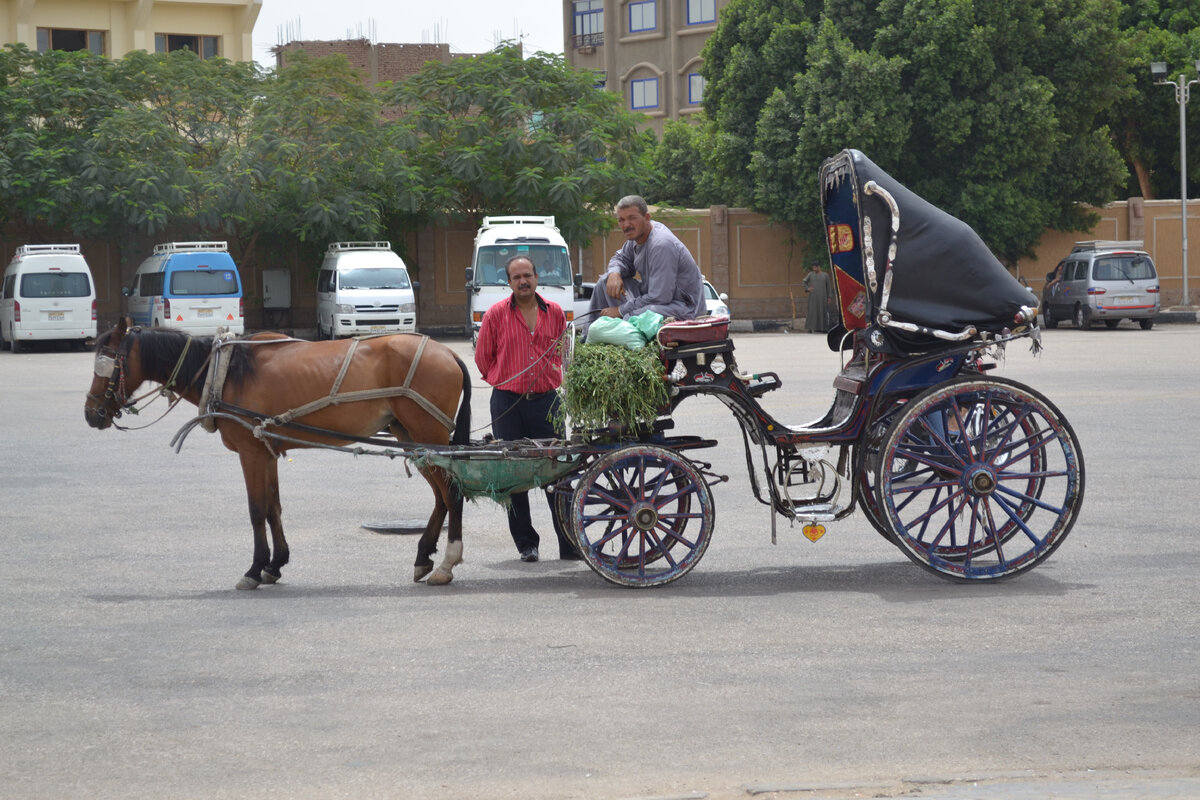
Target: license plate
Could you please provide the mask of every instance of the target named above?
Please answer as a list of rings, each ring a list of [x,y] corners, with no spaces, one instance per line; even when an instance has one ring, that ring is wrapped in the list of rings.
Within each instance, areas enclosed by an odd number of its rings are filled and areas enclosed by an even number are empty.
[[[373,325],[369,328],[371,333],[380,333],[386,331],[386,326],[382,325]]]
[[[197,309],[197,318],[205,319],[206,318],[213,318],[213,310],[201,308],[202,309]]]
[[[1137,304],[1138,298],[1130,296],[1122,296],[1115,298],[1116,305],[1121,306],[1129,306]]]
[[[48,314],[48,320],[51,321],[60,322],[65,320],[65,311],[49,311]]]

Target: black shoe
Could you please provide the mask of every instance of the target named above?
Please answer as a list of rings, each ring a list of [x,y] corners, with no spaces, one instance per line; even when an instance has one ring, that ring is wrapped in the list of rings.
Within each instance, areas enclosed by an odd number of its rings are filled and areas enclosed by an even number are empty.
[[[539,560],[538,547],[532,547],[520,552],[520,561],[529,563],[536,562]]]

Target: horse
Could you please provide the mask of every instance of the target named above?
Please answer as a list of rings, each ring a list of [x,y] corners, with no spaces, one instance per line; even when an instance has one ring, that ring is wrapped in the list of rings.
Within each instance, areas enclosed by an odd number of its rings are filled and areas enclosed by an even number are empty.
[[[253,561],[236,588],[248,590],[278,581],[290,555],[282,526],[277,459],[289,449],[344,444],[387,431],[399,441],[430,445],[467,444],[469,435],[471,383],[467,367],[450,348],[418,334],[400,334],[357,339],[311,342],[271,332],[228,341],[190,335],[167,328],[141,328],[124,319],[96,339],[94,376],[84,407],[85,419],[92,428],[106,429],[137,401],[130,399],[144,382],[153,382],[204,411],[197,420],[220,433],[224,446],[239,456],[246,488],[254,543]],[[449,474],[431,465],[419,470],[434,491],[435,507],[418,543],[413,580],[441,586],[453,580],[453,567],[462,562],[462,498]],[[449,516],[448,544],[442,561],[435,570],[432,559],[447,512]],[[261,434],[276,425],[279,436]],[[225,358],[223,383],[217,365]],[[265,535],[270,524],[271,546]]]

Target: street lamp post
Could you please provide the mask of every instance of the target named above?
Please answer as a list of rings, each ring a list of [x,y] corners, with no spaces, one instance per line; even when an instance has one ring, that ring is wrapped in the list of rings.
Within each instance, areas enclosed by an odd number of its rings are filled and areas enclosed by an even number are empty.
[[[1150,68],[1155,85],[1165,85],[1174,87],[1177,102],[1179,106],[1180,132],[1180,157],[1182,264],[1183,290],[1182,305],[1190,306],[1188,279],[1187,181],[1186,148],[1186,108],[1189,100],[1190,88],[1193,84],[1200,83],[1200,78],[1187,81],[1185,73],[1180,73],[1178,81],[1168,80],[1167,75],[1168,68],[1166,62],[1152,62]],[[1198,73],[1200,73],[1200,59],[1194,62]]]

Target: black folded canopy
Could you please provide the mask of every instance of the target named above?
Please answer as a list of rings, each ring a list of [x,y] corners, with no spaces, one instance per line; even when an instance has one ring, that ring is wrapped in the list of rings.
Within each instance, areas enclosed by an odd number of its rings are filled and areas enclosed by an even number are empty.
[[[885,307],[894,320],[955,333],[971,327],[994,333],[1019,326],[1021,309],[1036,306],[1036,298],[1012,276],[968,225],[912,193],[857,150],[845,150],[824,162],[819,174],[828,245],[844,324],[848,328],[863,328],[875,323],[882,305],[886,270],[891,269],[892,280]],[[867,191],[871,182],[884,189],[896,202],[899,220],[894,260],[888,265],[888,253],[893,241],[893,213],[883,195]],[[877,284],[872,292],[866,270],[866,243],[872,244]],[[869,228],[869,243],[863,239]]]

